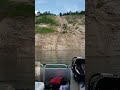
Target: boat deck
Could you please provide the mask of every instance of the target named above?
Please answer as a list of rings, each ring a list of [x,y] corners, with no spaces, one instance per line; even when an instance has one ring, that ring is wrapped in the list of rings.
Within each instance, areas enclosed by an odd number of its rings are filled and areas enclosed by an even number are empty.
[[[72,71],[71,72],[70,86],[70,90],[81,90],[79,88],[79,84],[74,80]]]
[[[84,86],[83,88],[79,88],[82,87],[82,84],[80,84],[74,80],[72,70],[70,68],[70,75],[71,73],[70,78],[70,90],[85,90]],[[43,74],[44,68],[41,68],[40,72],[41,71],[40,75],[40,79],[42,79],[39,81],[45,81],[43,79],[44,75]]]

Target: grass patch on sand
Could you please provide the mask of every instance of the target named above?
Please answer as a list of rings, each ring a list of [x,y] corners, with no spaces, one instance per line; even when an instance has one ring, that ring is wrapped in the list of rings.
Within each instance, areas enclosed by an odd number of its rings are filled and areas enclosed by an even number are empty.
[[[48,15],[43,15],[45,16],[39,16],[35,17],[35,24],[47,24],[54,25],[58,25],[58,22]]]
[[[35,33],[37,34],[38,33],[42,34],[43,33],[51,33],[57,31],[51,28],[42,27],[36,26],[35,26]]]

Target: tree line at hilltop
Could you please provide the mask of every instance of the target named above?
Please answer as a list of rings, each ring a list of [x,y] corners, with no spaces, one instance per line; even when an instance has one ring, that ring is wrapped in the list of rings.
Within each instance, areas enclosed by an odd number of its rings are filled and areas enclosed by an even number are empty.
[[[59,16],[72,15],[85,15],[85,11],[75,11],[77,12],[68,11],[70,12],[62,13],[60,11]],[[37,13],[38,14],[34,14],[38,16],[47,15],[57,15],[55,14],[54,14],[49,11],[43,12],[42,14],[39,10]]]

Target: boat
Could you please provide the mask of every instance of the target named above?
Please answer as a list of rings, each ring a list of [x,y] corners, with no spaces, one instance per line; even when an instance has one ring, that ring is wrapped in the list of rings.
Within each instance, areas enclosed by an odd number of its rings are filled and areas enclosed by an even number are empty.
[[[71,65],[61,64],[41,64],[40,67],[40,79],[35,82],[43,82],[44,84],[44,86],[41,86],[45,88],[42,90],[54,90],[56,89],[51,88],[54,86],[57,88],[57,89],[56,90],[62,90],[60,87],[65,86],[63,87],[68,87],[70,88],[64,90],[85,90],[85,86],[83,87],[82,88],[83,84],[84,83],[77,82],[74,78],[74,73],[73,73],[71,68],[73,67],[71,66],[72,64]],[[56,77],[58,82],[58,78],[59,78],[61,77],[63,78],[61,83],[58,85],[59,88],[58,89],[55,85],[57,84],[53,84],[53,85],[49,82],[56,79]],[[37,90],[39,89],[34,89]]]

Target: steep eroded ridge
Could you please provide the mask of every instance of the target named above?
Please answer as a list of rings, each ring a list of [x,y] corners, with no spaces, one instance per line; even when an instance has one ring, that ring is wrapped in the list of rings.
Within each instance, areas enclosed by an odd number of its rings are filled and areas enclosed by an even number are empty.
[[[64,16],[46,16],[47,19],[49,20],[47,21],[48,20],[36,24],[37,30],[41,30],[42,31],[44,27],[46,31],[51,29],[51,33],[50,31],[46,32],[42,32],[36,33],[35,38],[35,45],[36,47],[40,47],[41,50],[84,50],[85,48],[85,16],[83,15],[68,15]],[[43,16],[39,16],[40,18]],[[52,19],[49,19],[47,18],[51,18]],[[45,23],[46,21],[47,23],[47,24]],[[38,29],[39,28],[41,29]]]

